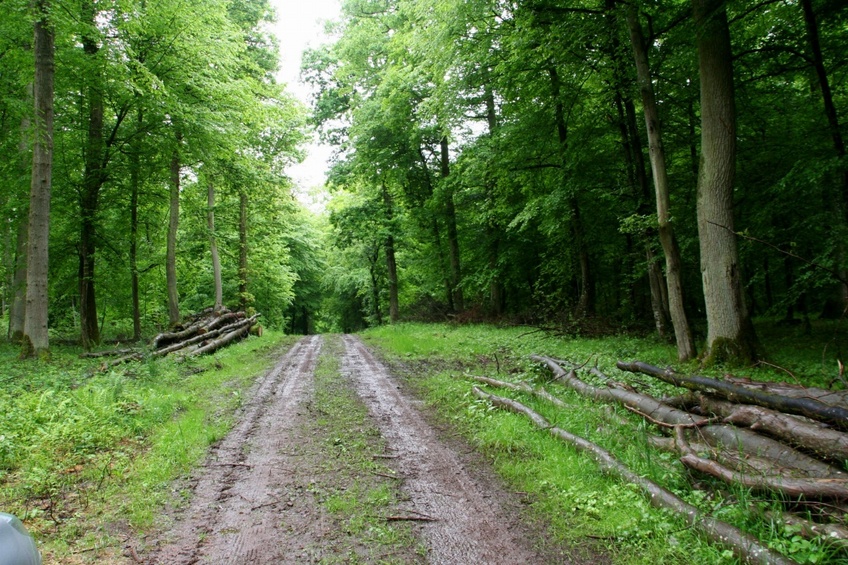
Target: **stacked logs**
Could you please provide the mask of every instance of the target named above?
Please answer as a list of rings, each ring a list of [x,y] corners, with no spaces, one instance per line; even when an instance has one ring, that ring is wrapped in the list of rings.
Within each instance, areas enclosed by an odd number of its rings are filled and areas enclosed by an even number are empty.
[[[217,311],[209,308],[188,319],[173,331],[159,334],[151,341],[152,357],[160,357],[175,353],[181,358],[192,357],[213,352],[237,340],[247,336],[256,323],[260,313],[249,317],[242,311],[230,311],[226,308]]]
[[[136,349],[119,349],[90,353],[83,353],[82,358],[118,357],[101,365],[101,371],[131,361],[139,361],[147,357],[163,357],[173,353],[181,360],[191,357],[213,352],[250,334],[261,336],[263,328],[257,323],[260,313],[248,317],[245,312],[208,308],[200,312],[188,317],[171,331],[158,334],[151,342],[149,352]]]
[[[788,509],[779,517],[804,535],[820,539],[848,551],[848,529],[844,525],[848,514],[848,474],[843,470],[848,457],[848,392],[803,387],[784,383],[764,383],[730,377],[721,380],[698,376],[685,376],[640,362],[618,363],[618,369],[651,376],[690,391],[674,398],[659,399],[609,378],[596,368],[579,367],[547,357],[535,355],[531,359],[548,367],[558,382],[591,399],[620,404],[655,425],[660,433],[648,439],[658,448],[675,452],[687,468],[756,491],[777,493]],[[592,455],[603,468],[629,481],[643,481],[639,485],[655,504],[675,511],[715,542],[729,547],[745,562],[777,562],[774,553],[766,551],[747,535],[720,532],[705,516],[693,514],[694,509],[646,479],[637,478],[599,446],[543,422],[536,425]],[[534,395],[556,404],[561,402],[542,388],[476,377],[477,381]],[[483,392],[475,387],[475,394],[502,408],[527,415],[534,421],[542,417],[517,402]],[[578,377],[578,370],[589,372],[605,384],[597,387]],[[800,515],[789,513],[789,508],[803,511]]]

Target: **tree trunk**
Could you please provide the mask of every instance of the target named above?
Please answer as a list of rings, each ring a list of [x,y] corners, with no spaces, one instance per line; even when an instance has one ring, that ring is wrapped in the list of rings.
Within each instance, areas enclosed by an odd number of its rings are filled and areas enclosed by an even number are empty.
[[[744,299],[733,217],[733,187],[736,162],[736,117],[730,36],[724,3],[719,0],[693,0],[693,11],[696,29],[701,87],[701,154],[697,191],[697,213],[703,287],[708,325],[707,348],[704,359],[707,364],[724,361],[735,363],[749,364],[757,359],[757,342]]]
[[[696,356],[696,350],[692,334],[684,308],[680,253],[670,220],[670,203],[668,181],[658,111],[653,88],[645,43],[636,9],[632,4],[627,6],[627,18],[648,134],[651,165],[655,189],[659,238],[665,255],[668,303],[676,340],[679,361],[687,361]]]
[[[140,183],[140,147],[137,143],[130,154],[130,244],[131,297],[132,303],[133,333],[133,341],[139,341],[141,337],[141,330],[139,290],[139,283],[137,259],[138,235],[138,202]],[[138,125],[142,125],[143,115],[140,109],[138,115]]]
[[[460,312],[464,310],[464,299],[461,285],[461,264],[454,196],[453,190],[446,186],[445,191],[445,210],[448,235],[448,242],[450,266],[450,283],[452,295],[452,300],[455,312]],[[441,139],[440,147],[441,153],[441,176],[444,181],[450,175],[450,168],[448,140],[446,136]]]
[[[104,141],[103,136],[104,111],[103,96],[101,89],[98,56],[99,49],[96,24],[97,9],[91,0],[85,0],[83,4],[83,12],[82,21],[86,28],[82,38],[83,49],[88,69],[87,101],[89,105],[87,142],[85,148],[83,181],[80,193],[80,218],[79,277],[81,343],[85,351],[100,343],[100,335],[95,295],[95,282],[96,220],[99,204],[99,195],[103,180],[102,166]]]
[[[179,145],[182,137],[177,133],[176,140],[177,145],[174,149],[170,164],[170,191],[169,222],[167,238],[166,265],[166,276],[168,300],[169,321],[172,326],[180,321],[179,300],[177,288],[176,257],[176,244],[179,221],[180,189],[180,168]]]
[[[247,241],[248,225],[248,196],[246,191],[243,187],[239,192],[239,261],[238,265],[239,281],[239,301],[241,310],[246,310],[248,303],[250,302],[248,292],[248,245]]]
[[[579,318],[594,314],[594,292],[590,260],[588,249],[585,240],[585,230],[582,222],[578,199],[572,195],[569,202],[573,240],[577,253],[580,272],[580,285],[576,313]],[[563,104],[561,98],[561,83],[556,67],[549,66],[548,71],[551,82],[552,90],[555,106],[555,123],[558,135],[561,166],[564,184],[566,180],[568,136],[567,125],[565,121]]]
[[[48,316],[48,255],[50,198],[52,183],[53,121],[54,65],[54,33],[48,17],[50,8],[48,0],[35,0],[34,46],[35,64],[34,91],[35,131],[28,226],[26,307],[21,357],[49,357]]]
[[[222,273],[215,232],[214,215],[215,199],[213,182],[209,181],[207,199],[208,204],[207,211],[207,227],[209,232],[211,256],[212,260],[215,298],[214,309],[216,312],[221,310],[223,306],[222,289]]]
[[[389,234],[386,239],[385,244],[385,250],[389,289],[389,303],[390,323],[396,323],[399,319],[399,309],[398,286],[397,270],[395,252],[395,242],[392,233],[393,228],[392,224],[393,220],[393,204],[392,199],[384,182],[382,185],[382,193],[385,209],[384,209],[388,223]]]
[[[21,344],[23,336],[25,315],[27,263],[26,259],[28,218],[28,206],[22,206],[15,219],[16,223],[15,236],[16,240],[14,258],[8,263],[14,271],[10,274],[9,311],[9,319],[8,338],[12,343]],[[28,148],[27,136],[31,125],[29,116],[25,115],[21,120],[21,140],[19,144],[19,153],[21,157],[21,170],[22,174],[31,163],[27,164]],[[32,94],[32,85],[29,85],[30,94]]]
[[[838,113],[834,103],[820,43],[817,19],[812,4],[812,0],[801,0],[807,32],[807,36],[813,57],[813,61],[817,76],[834,149],[837,156],[841,161],[841,193],[838,198],[843,234],[837,238],[837,268],[843,280],[848,280],[848,271],[845,266],[844,261],[846,255],[844,239],[844,231],[848,225],[848,167],[845,163],[846,151],[840,128]],[[848,308],[848,285],[842,283],[839,295],[843,312]]]

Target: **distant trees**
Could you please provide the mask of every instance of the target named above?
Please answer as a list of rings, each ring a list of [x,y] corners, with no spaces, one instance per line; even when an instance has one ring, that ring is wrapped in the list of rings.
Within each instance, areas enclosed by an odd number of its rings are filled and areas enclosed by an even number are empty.
[[[143,329],[179,321],[180,308],[194,309],[227,301],[266,310],[266,324],[284,325],[298,275],[291,266],[284,229],[272,237],[257,231],[272,223],[305,222],[291,201],[284,167],[300,158],[299,146],[305,139],[305,110],[273,81],[279,55],[264,23],[273,16],[267,0],[194,0],[177,4],[155,0],[125,3],[83,1],[73,10],[57,9],[44,0],[32,4],[13,2],[2,24],[3,79],[0,83],[0,146],[22,156],[0,166],[1,183],[9,187],[0,203],[3,221],[3,310],[9,309],[9,336],[24,343],[24,356],[48,352],[48,326],[76,330],[84,348],[98,345],[106,322],[114,339],[139,339]],[[24,176],[32,181],[29,199],[19,187]],[[31,155],[31,175],[20,166],[26,155]],[[208,242],[203,253],[192,253],[198,241]],[[247,282],[268,279],[275,288]],[[24,309],[17,297],[24,288],[27,298]],[[28,209],[29,225],[21,219]]]
[[[695,324],[707,360],[753,360],[759,351],[749,316],[828,310],[834,282],[774,249],[791,249],[839,271],[847,256],[827,208],[840,203],[844,171],[838,148],[846,99],[845,81],[826,80],[846,63],[845,10],[825,1],[726,4],[709,0],[675,1],[645,7],[612,0],[563,5],[540,2],[401,0],[346,0],[337,30],[339,41],[307,54],[303,74],[318,89],[313,108],[326,139],[339,144],[335,190],[384,190],[393,195],[394,213],[391,224],[402,315],[453,313],[464,308],[525,319],[569,321],[597,315],[629,325],[654,317],[661,332],[664,312],[671,314],[681,360],[696,354],[690,319],[707,319],[706,329]],[[649,161],[656,197],[647,202],[643,172]],[[383,271],[375,295],[387,302],[388,273]],[[655,270],[654,249],[665,255],[665,273]],[[736,237],[741,228],[773,247]],[[336,222],[339,236],[352,225]],[[634,121],[635,111],[644,112],[645,122]],[[345,198],[335,216],[344,217]]]

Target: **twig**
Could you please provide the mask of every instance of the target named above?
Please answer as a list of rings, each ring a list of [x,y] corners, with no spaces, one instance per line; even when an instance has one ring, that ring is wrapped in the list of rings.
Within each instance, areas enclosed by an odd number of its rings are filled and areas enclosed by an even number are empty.
[[[657,420],[631,406],[622,405],[628,410],[644,418],[650,422],[658,426],[671,429],[680,428],[698,428],[711,423],[717,419],[708,419],[690,423],[688,424],[671,424]]]
[[[836,280],[846,286],[848,286],[848,282],[837,272],[831,269],[806,258],[785,250],[774,244],[764,240],[739,232],[735,231],[729,227],[707,220],[708,223],[726,230],[741,238],[756,242],[767,246],[786,256],[799,260],[813,267],[824,271],[828,273]]]
[[[214,463],[210,465],[212,466],[225,467],[241,467],[249,469],[253,468],[252,467],[252,465],[241,463]]]
[[[765,365],[781,370],[785,372],[792,377],[797,385],[801,386],[801,384],[797,377],[793,373],[787,369],[783,367],[763,360],[759,360],[756,364],[761,365]]]
[[[398,480],[402,480],[404,478],[398,476],[372,471],[372,474],[378,476],[394,479]]]
[[[438,519],[427,516],[387,516],[382,518],[388,521],[414,521],[433,522],[438,521]]]

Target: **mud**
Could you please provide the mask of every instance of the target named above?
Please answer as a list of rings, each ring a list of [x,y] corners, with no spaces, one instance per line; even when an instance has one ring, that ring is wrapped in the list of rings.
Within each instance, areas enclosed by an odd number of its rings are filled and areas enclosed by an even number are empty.
[[[204,466],[194,476],[191,503],[177,515],[166,536],[154,541],[142,557],[144,563],[183,565],[194,564],[268,564],[349,562],[340,545],[332,543],[341,536],[338,523],[329,516],[311,490],[316,475],[331,469],[309,436],[315,367],[324,340],[318,335],[301,339],[256,385],[234,429],[211,452]],[[415,522],[414,530],[427,550],[426,562],[437,564],[529,564],[550,561],[537,554],[513,514],[502,510],[496,483],[476,476],[453,449],[441,441],[417,408],[417,403],[402,393],[390,373],[355,336],[345,336],[340,369],[366,404],[387,445],[386,459],[401,479],[405,500],[398,512],[428,520]],[[421,562],[422,557],[412,553],[401,562]]]

